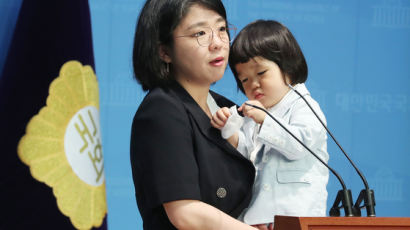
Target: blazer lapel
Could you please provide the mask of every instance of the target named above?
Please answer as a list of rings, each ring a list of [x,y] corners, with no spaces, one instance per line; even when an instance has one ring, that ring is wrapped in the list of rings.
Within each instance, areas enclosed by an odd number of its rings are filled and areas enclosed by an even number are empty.
[[[209,118],[205,113],[199,106],[195,101],[183,87],[176,83],[173,91],[182,101],[189,114],[191,114],[193,119],[199,128],[201,133],[209,140],[217,145],[223,149],[228,153],[236,156],[242,158],[246,159],[230,144],[226,140],[222,138],[220,131],[212,126]],[[215,100],[219,106],[229,106],[225,104],[229,102],[226,98],[223,105],[219,104],[218,98],[215,98]],[[212,96],[215,97],[215,93],[211,92]]]

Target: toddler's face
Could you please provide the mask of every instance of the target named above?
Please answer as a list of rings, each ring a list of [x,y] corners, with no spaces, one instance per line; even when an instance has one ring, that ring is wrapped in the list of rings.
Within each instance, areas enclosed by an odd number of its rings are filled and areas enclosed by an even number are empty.
[[[265,108],[269,108],[277,104],[284,96],[288,92],[289,88],[287,85],[290,81],[288,76],[283,77],[282,72],[279,67],[276,63],[268,60],[261,57],[255,57],[247,62],[238,64],[235,67],[238,74],[238,78],[242,83],[245,93],[249,100],[256,100],[260,101]]]

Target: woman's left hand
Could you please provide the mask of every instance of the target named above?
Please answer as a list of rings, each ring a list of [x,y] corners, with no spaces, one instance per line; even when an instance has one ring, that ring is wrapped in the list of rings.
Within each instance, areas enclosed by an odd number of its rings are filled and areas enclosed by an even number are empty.
[[[268,224],[270,225],[264,224],[253,225],[251,226],[255,227],[260,230],[273,230],[273,224],[271,223]]]

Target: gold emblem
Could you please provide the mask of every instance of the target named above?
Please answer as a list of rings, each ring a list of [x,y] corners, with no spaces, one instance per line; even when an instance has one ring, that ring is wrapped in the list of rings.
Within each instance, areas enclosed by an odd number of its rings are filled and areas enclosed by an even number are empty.
[[[100,226],[107,211],[101,137],[99,122],[99,101],[98,84],[95,74],[90,66],[84,66],[76,61],[69,61],[62,66],[59,76],[50,84],[49,95],[45,106],[31,119],[26,128],[26,133],[21,139],[18,146],[18,155],[23,162],[30,167],[30,171],[33,177],[51,187],[56,198],[58,207],[63,214],[69,217],[73,225],[78,229],[87,229]]]

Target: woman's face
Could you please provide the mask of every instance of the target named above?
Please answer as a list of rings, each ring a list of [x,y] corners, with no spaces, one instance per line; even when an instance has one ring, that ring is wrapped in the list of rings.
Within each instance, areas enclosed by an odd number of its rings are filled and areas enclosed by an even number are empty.
[[[203,86],[212,84],[222,78],[228,61],[229,51],[229,37],[227,40],[227,27],[225,19],[215,12],[199,5],[193,5],[177,27],[173,33],[174,44],[169,51],[169,55],[175,76],[176,80],[183,85],[194,85]]]

